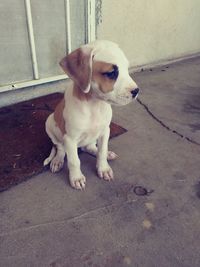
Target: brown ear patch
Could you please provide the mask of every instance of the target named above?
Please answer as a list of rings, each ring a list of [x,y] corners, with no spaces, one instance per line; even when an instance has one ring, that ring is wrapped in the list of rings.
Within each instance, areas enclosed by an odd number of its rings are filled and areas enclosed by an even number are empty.
[[[92,81],[94,81],[99,85],[99,89],[104,93],[107,93],[112,91],[114,86],[115,80],[112,80],[105,76],[103,73],[110,72],[113,70],[113,64],[99,61],[95,61],[93,62],[92,77]]]
[[[90,85],[91,75],[91,69],[92,53],[92,49],[84,49],[79,48],[71,53],[65,57],[60,61],[60,65],[68,76],[73,80],[78,87],[84,91],[87,90],[88,86]]]
[[[65,123],[63,115],[63,111],[65,106],[65,102],[64,97],[57,106],[54,112],[54,117],[56,124],[60,129],[63,135],[66,134]]]

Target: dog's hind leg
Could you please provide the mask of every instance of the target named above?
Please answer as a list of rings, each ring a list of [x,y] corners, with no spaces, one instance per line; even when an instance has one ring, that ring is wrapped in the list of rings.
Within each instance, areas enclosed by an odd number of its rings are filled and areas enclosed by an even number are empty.
[[[96,145],[96,143],[92,143],[94,144],[91,144],[87,146],[81,148],[82,151],[85,152],[86,152],[91,155],[96,156],[98,151],[98,149]],[[117,158],[118,156],[115,152],[111,151],[108,151],[107,156],[107,160],[113,160]]]
[[[43,163],[43,166],[45,166],[49,164],[55,156],[56,154],[56,150],[55,146],[52,146],[52,147],[49,157],[46,158]]]
[[[45,166],[49,164],[50,162],[50,168],[53,174],[54,173],[60,171],[62,168],[64,163],[65,153],[63,146],[60,144],[54,144],[54,145],[51,150],[49,157],[45,159],[43,165]]]
[[[118,156],[115,152],[111,151],[108,151],[107,156],[107,160],[115,160]]]
[[[63,145],[57,136],[56,131],[57,130],[55,124],[53,116],[53,114],[49,116],[46,122],[46,131],[49,137],[54,145],[49,156],[44,162],[44,166],[48,165],[50,162],[50,168],[53,173],[57,172],[62,168],[64,163],[65,153]]]
[[[53,173],[57,172],[61,170],[64,164],[65,153],[64,148],[62,144],[58,144],[56,145],[57,151],[57,152],[53,159],[51,160],[50,167],[52,173]]]
[[[84,147],[81,147],[81,149],[82,151],[94,156],[96,156],[98,151],[96,144],[97,143],[93,143]]]
[[[57,172],[61,170],[64,164],[65,153],[63,145],[60,142],[59,143],[53,135],[52,137],[50,133],[49,136],[51,138],[52,142],[55,145],[52,148],[51,152],[49,156],[44,162],[45,166],[46,165],[50,163],[50,168],[52,173],[53,173]]]

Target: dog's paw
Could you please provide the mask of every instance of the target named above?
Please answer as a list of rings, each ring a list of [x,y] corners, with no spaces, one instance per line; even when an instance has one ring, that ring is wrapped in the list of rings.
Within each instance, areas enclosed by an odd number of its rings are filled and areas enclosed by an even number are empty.
[[[60,157],[56,157],[58,156],[54,157],[50,164],[50,169],[52,173],[55,173],[61,170],[64,164],[64,159]]]
[[[97,167],[97,172],[99,177],[102,178],[107,181],[113,180],[114,178],[113,172],[111,167],[107,164],[107,166],[103,167]]]
[[[108,151],[107,158],[107,160],[113,160],[117,158],[118,156],[115,152],[111,151]]]
[[[81,176],[76,178],[74,177],[70,177],[70,183],[72,187],[76,189],[81,190],[85,189],[86,181],[86,179],[84,175],[79,175]]]

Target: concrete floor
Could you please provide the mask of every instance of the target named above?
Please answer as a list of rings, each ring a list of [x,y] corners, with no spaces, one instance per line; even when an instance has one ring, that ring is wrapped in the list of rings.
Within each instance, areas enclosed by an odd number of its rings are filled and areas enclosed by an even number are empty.
[[[200,240],[199,236],[200,228],[200,117],[200,57],[160,68],[145,71],[135,74],[135,79],[142,89],[139,102],[124,107],[114,108],[114,116],[113,121],[127,128],[128,132],[110,141],[110,148],[121,156],[116,161],[111,163],[115,176],[115,180],[109,183],[97,178],[95,172],[95,159],[87,154],[81,154],[82,169],[87,178],[87,186],[84,192],[74,190],[69,186],[66,168],[59,173],[54,175],[49,172],[45,172],[11,189],[0,194],[0,267],[14,266],[85,267],[91,266],[98,267],[141,267],[200,267]],[[146,196],[137,196],[133,189],[138,185],[145,187],[150,193]]]

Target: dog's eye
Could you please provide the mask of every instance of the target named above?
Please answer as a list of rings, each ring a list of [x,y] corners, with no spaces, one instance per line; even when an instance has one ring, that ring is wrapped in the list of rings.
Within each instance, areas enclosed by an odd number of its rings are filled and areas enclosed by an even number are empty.
[[[113,70],[110,72],[103,72],[102,75],[107,77],[108,78],[112,80],[116,80],[118,76],[119,72],[118,71],[118,67],[115,65],[113,65]]]

